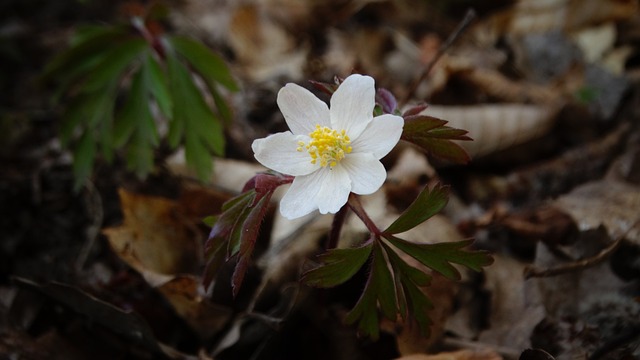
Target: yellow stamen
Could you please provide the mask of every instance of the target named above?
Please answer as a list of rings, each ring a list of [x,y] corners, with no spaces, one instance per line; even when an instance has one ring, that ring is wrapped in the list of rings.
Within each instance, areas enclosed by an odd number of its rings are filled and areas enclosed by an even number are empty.
[[[307,150],[311,157],[311,163],[315,164],[319,162],[320,166],[325,167],[328,165],[332,168],[336,166],[345,156],[353,150],[350,144],[350,139],[346,134],[345,130],[338,131],[325,126],[316,125],[316,129],[309,134],[311,139],[308,144],[300,141],[296,150],[301,152],[303,146]]]

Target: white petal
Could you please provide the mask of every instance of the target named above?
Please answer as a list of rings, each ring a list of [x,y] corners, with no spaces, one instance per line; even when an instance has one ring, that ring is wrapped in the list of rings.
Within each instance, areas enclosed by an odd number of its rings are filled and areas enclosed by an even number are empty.
[[[309,174],[321,167],[317,164],[315,165],[311,163],[311,158],[308,152],[304,150],[300,152],[296,150],[299,146],[298,141],[309,142],[309,136],[293,135],[290,131],[270,135],[265,138],[253,140],[252,147],[254,153],[254,157],[263,165],[269,168],[287,175],[297,176]]]
[[[317,199],[319,212],[323,214],[330,213],[337,213],[343,205],[347,202],[349,194],[351,191],[351,183],[348,172],[344,168],[337,166],[332,169],[329,167],[321,168],[317,173],[323,173],[325,178],[322,184],[322,190]]]
[[[294,219],[305,215],[318,208],[322,214],[337,212],[347,201],[350,190],[350,183],[348,175],[345,170],[336,170],[340,167],[335,167],[332,171],[327,167],[305,176],[299,176],[295,178],[291,186],[280,202],[280,211],[283,216],[289,219]]]
[[[280,211],[283,216],[290,220],[298,218],[308,214],[317,209],[316,199],[321,187],[313,188],[308,185],[312,183],[314,172],[312,175],[300,176],[296,177],[291,185],[283,197],[280,202]]]
[[[399,116],[385,114],[374,118],[367,128],[362,132],[360,136],[353,140],[351,144],[354,153],[371,153],[376,159],[380,159],[389,153],[395,146],[398,142],[402,134],[404,120]]]
[[[330,126],[330,118],[328,106],[308,90],[296,84],[290,83],[284,86],[279,92],[277,98],[277,103],[284,117],[286,122],[293,134],[298,135],[307,135],[312,132],[317,124],[324,126]]]
[[[343,167],[349,175],[351,181],[352,187],[351,191],[357,194],[364,195],[373,193],[379,189],[383,184],[386,178],[386,171],[381,162],[369,153],[353,153],[348,155],[340,162],[339,167]]]
[[[375,96],[374,81],[372,77],[354,74],[347,77],[332,96],[330,101],[331,105],[330,107],[331,127],[337,130],[346,130],[347,135],[353,138],[357,138],[373,118],[372,114],[375,104]]]

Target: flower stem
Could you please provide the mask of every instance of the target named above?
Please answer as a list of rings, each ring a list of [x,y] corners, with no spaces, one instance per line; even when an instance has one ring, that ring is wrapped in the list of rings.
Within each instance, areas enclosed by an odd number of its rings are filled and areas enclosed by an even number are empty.
[[[325,246],[325,250],[336,248],[338,244],[340,233],[348,212],[349,207],[345,205],[336,213],[333,219],[332,224]]]
[[[373,235],[377,238],[381,237],[382,232],[375,224],[371,218],[368,215],[364,209],[357,195],[352,193],[351,193],[348,200],[348,205],[353,211],[363,222],[367,228],[371,233]]]

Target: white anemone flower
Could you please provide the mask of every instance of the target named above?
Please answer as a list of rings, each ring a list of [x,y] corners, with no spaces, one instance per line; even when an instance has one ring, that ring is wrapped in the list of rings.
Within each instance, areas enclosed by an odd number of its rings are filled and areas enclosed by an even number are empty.
[[[347,201],[350,193],[365,195],[373,193],[381,187],[386,178],[386,171],[380,160],[391,151],[400,139],[404,122],[400,116],[387,114],[374,117],[375,95],[374,81],[371,77],[354,74],[346,78],[330,98],[330,107],[303,87],[290,83],[284,86],[278,93],[277,102],[290,131],[273,134],[265,138],[255,140],[252,145],[255,157],[262,165],[281,173],[294,176],[294,181],[280,202],[280,213],[288,219],[299,218],[317,209],[323,214],[338,212]]]

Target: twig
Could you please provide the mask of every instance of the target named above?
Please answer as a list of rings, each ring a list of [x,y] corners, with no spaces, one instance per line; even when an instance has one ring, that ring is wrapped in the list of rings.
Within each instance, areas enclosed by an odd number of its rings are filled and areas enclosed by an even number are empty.
[[[426,78],[437,62],[453,44],[461,34],[472,22],[476,18],[476,14],[473,9],[469,9],[466,13],[465,16],[455,29],[449,36],[444,43],[442,43],[433,59],[428,64],[423,71],[420,76],[412,85],[408,93],[405,95],[400,103],[405,104],[414,96],[419,86]]]
[[[533,266],[527,266],[524,271],[525,280],[534,277],[548,277],[555,276],[588,268],[599,264],[608,258],[619,246],[623,238],[624,237],[620,237],[606,248],[596,255],[595,256],[583,259],[573,262],[555,267],[547,268],[545,269]]]

